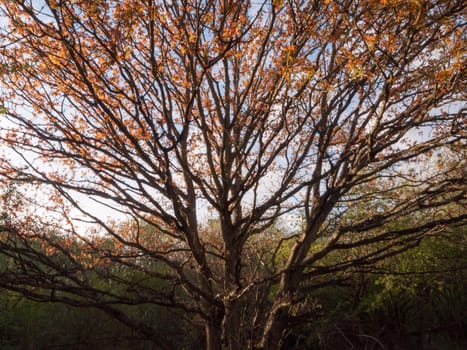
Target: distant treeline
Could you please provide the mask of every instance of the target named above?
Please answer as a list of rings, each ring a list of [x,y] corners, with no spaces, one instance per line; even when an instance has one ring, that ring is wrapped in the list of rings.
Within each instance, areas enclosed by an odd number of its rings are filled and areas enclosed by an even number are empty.
[[[310,291],[303,302],[309,304],[310,317],[302,320],[287,337],[283,349],[408,349],[459,350],[467,348],[467,293],[467,262],[466,249],[467,239],[463,228],[443,236],[424,240],[417,248],[361,271],[355,271],[346,277],[341,284]],[[131,330],[98,310],[86,308],[77,308],[63,304],[30,301],[18,293],[0,290],[0,349],[87,349],[111,350],[124,349],[156,349],[153,343],[140,335],[135,329]],[[178,339],[176,346],[180,349],[201,349],[205,347],[203,330],[199,324],[184,315],[164,308],[151,305],[121,306],[127,312],[137,316],[146,323],[151,322],[172,339]]]

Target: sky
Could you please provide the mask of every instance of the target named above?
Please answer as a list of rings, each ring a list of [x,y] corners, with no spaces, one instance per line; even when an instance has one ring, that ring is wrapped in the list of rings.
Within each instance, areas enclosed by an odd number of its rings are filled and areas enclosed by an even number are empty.
[[[113,210],[107,205],[101,204],[89,197],[82,194],[74,193],[70,193],[73,197],[82,207],[82,209],[105,220],[126,220],[126,216],[117,210]],[[411,130],[406,137],[412,141],[422,141],[428,139],[430,136],[431,131],[427,128],[422,130]],[[5,145],[0,144],[0,157],[4,158],[8,158],[15,163],[21,163],[22,161],[21,157],[13,152]],[[26,194],[36,201],[38,203],[46,203],[46,196],[42,193],[36,192],[32,188],[28,188]],[[82,229],[88,229],[90,226],[79,220],[79,218],[83,219],[82,214],[76,209],[72,211],[72,216],[77,217],[76,224]],[[6,117],[0,115],[0,129],[9,127],[9,122],[4,118]],[[43,211],[39,206],[35,209],[37,213],[42,213],[46,215],[51,215]],[[0,16],[0,27],[4,26],[6,21],[4,17]],[[23,153],[24,157],[31,161],[35,156]],[[47,168],[51,164],[41,164],[40,167]],[[274,183],[274,179],[271,179],[270,183]],[[41,2],[35,1],[36,4]],[[401,142],[400,146],[404,147]],[[206,211],[206,216],[209,216]],[[26,110],[24,113],[28,113]]]

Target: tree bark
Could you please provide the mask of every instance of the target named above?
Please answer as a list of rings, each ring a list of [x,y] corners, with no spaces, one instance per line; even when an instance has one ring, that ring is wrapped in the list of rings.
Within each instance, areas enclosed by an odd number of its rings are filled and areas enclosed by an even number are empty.
[[[228,302],[225,308],[226,311],[224,317],[222,328],[223,345],[225,350],[237,350],[246,349],[247,345],[245,342],[245,338],[242,333],[241,320],[241,304],[240,300],[236,299]]]
[[[205,325],[206,347],[207,350],[222,350],[222,341],[221,343],[222,335],[220,323],[219,323],[215,321],[217,320],[213,319],[208,321]]]

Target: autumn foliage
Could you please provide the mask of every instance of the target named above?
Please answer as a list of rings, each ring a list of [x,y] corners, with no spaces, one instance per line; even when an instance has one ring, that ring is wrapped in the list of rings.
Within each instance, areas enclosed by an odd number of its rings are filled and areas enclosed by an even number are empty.
[[[292,328],[314,316],[313,303],[306,300],[308,291],[344,280],[352,270],[365,268],[417,245],[423,237],[465,222],[465,185],[461,168],[465,167],[465,2],[460,0],[324,1],[275,1],[49,0],[42,2],[1,0],[4,21],[0,34],[0,76],[2,109],[0,139],[7,151],[0,163],[0,176],[10,186],[4,199],[0,251],[10,257],[12,265],[0,270],[0,287],[20,291],[32,299],[61,301],[78,306],[95,306],[149,337],[161,348],[171,348],[155,329],[119,309],[118,305],[156,304],[188,313],[205,327],[205,342],[207,349],[278,349]],[[124,224],[112,224],[98,212],[82,207],[75,194],[83,195],[128,214]],[[48,191],[42,203],[53,216],[32,214],[13,187]],[[72,218],[77,209],[98,229],[87,234]],[[108,267],[120,266],[139,272],[137,280]],[[111,290],[92,282],[101,279],[125,287]],[[410,227],[395,226],[394,222],[410,222]],[[367,213],[356,216],[356,207]],[[325,260],[336,254],[342,259]]]

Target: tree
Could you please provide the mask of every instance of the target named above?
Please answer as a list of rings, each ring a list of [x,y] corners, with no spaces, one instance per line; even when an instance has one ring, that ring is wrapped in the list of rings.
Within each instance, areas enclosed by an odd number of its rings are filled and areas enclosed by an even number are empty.
[[[22,158],[22,166],[5,158],[1,165],[2,178],[16,184],[25,183],[54,191],[47,206],[65,216],[56,226],[64,232],[57,236],[36,214],[35,221],[6,205],[0,249],[12,261],[0,271],[0,287],[22,292],[36,300],[54,300],[81,306],[95,306],[154,340],[160,348],[171,348],[154,328],[124,313],[118,304],[155,304],[183,311],[204,324],[207,349],[277,349],[290,329],[313,316],[313,303],[306,302],[309,290],[340,281],[342,271],[370,265],[417,245],[425,235],[466,221],[465,212],[438,217],[432,214],[450,203],[465,203],[465,183],[457,168],[465,166],[465,160],[416,176],[421,160],[465,144],[465,33],[465,2],[458,0],[405,1],[173,1],[157,0],[47,1],[2,0],[3,16],[9,20],[1,32],[2,142]],[[128,213],[129,220],[125,227],[110,224],[75,201],[76,192]],[[102,228],[95,238],[78,230],[63,207],[68,203]],[[277,234],[274,226],[280,219],[287,224],[295,214],[304,218],[300,228]],[[357,221],[345,220],[355,203],[367,203],[367,216]],[[391,221],[416,215],[423,218],[409,228],[391,227]],[[338,262],[326,264],[327,255],[359,250]],[[92,282],[99,278],[125,288],[110,289]],[[139,272],[136,280],[121,273],[125,268]],[[206,230],[207,216],[220,223]],[[386,205],[373,205],[383,196]],[[417,138],[416,130],[426,133]]]

